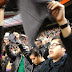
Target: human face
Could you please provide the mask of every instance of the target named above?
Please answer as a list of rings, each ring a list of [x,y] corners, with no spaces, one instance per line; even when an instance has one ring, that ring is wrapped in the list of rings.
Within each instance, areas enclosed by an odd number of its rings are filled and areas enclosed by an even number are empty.
[[[13,32],[13,33],[18,40],[19,38],[19,34],[17,32]]]
[[[36,41],[36,43],[40,48],[42,45],[43,44],[39,41]]]
[[[61,58],[65,53],[65,50],[62,46],[61,48],[61,44],[59,42],[60,39],[54,39],[51,43],[49,50],[49,56],[53,59]]]
[[[30,58],[33,64],[38,65],[40,62],[40,56],[35,56],[33,53],[32,55],[31,53]]]
[[[9,44],[9,40],[8,39],[4,39],[4,41],[6,44],[7,46]]]

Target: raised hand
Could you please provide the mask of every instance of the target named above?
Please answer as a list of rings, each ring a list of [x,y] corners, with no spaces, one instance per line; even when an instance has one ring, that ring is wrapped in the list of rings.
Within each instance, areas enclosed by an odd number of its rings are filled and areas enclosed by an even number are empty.
[[[65,19],[65,10],[64,5],[63,5],[56,1],[53,1],[48,3],[48,7],[51,11],[52,16],[57,20],[55,21],[60,21],[64,19]]]

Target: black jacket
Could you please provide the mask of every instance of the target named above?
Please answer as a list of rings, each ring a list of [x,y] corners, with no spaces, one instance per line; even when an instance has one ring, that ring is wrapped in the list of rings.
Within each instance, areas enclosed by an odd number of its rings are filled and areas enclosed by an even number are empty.
[[[4,35],[4,29],[1,25],[0,27],[0,55],[1,57],[1,53],[2,43]]]
[[[4,29],[1,25],[0,27],[0,57],[1,55],[2,47],[2,43],[4,35]],[[1,65],[1,58],[0,60],[0,72],[2,68]]]
[[[60,35],[63,43],[64,43],[66,50],[67,55],[65,55],[54,64],[52,66],[52,59],[51,58],[46,61],[46,65],[45,63],[38,71],[35,72],[72,72],[72,35],[71,33],[68,37],[64,38],[63,37],[61,33]],[[45,71],[44,69],[45,67]],[[45,66],[44,67],[44,65],[45,65]]]
[[[48,48],[49,44],[50,46],[50,42],[47,43],[40,47],[41,53],[42,51],[42,57],[43,55],[44,59],[48,59],[47,56],[49,55]]]
[[[6,67],[8,63],[9,60],[10,62],[10,58],[8,56],[4,58],[6,59],[1,63],[3,64],[2,69],[2,71],[0,72],[6,72]],[[9,72],[10,72],[10,71],[9,70]]]
[[[67,57],[67,58],[64,64],[59,70],[59,72],[72,72],[72,35],[71,33],[68,37],[64,38],[63,37],[61,33],[60,35],[61,39],[66,49]]]

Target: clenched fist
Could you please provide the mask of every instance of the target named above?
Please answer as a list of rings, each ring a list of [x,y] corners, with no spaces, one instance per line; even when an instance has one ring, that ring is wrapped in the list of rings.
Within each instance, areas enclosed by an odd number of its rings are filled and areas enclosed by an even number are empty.
[[[0,7],[4,6],[8,0],[0,0]]]

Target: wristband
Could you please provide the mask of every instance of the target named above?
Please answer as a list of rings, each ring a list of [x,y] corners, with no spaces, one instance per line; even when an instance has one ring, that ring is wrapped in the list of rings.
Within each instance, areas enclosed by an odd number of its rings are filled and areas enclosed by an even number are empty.
[[[68,21],[67,19],[67,23],[63,25],[60,26],[61,29],[63,29],[67,27],[69,25],[70,25],[69,19]]]

